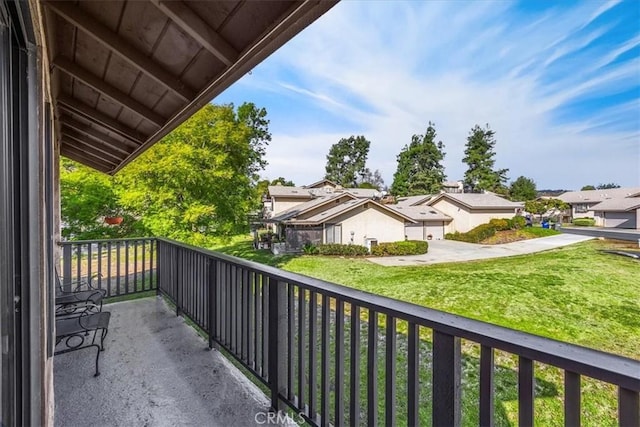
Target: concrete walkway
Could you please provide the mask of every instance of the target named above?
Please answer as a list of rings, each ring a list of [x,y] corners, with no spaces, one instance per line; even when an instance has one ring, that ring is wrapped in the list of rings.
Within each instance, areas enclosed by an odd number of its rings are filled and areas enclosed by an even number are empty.
[[[429,253],[422,255],[373,258],[367,258],[372,262],[384,266],[401,266],[420,265],[453,262],[462,262],[534,253],[565,246],[592,239],[594,237],[569,234],[562,234],[552,236],[496,245],[488,245],[474,244],[450,240],[434,240],[429,242]]]
[[[94,379],[95,350],[86,349],[54,357],[55,426],[256,426],[256,415],[267,410],[269,402],[265,395],[216,350],[208,351],[206,342],[174,312],[170,311],[162,299],[152,297],[132,301],[105,305],[104,310],[112,313],[105,349],[100,358],[100,376]]]

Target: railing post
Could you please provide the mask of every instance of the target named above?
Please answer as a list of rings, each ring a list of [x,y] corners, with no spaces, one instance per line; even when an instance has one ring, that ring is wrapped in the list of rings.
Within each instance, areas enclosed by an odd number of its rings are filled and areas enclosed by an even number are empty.
[[[286,365],[287,359],[286,355],[287,325],[287,310],[286,305],[287,301],[286,286],[271,277],[265,276],[265,278],[268,282],[269,310],[268,315],[268,335],[269,339],[268,348],[268,366],[269,372],[268,377],[271,394],[271,410],[276,412],[284,408],[278,395],[285,395],[286,389]]]
[[[71,256],[72,250],[71,244],[68,243],[63,245],[63,287],[64,291],[69,292],[71,291]]]
[[[152,288],[154,283],[153,277],[153,273],[155,270],[155,277],[156,295],[161,296],[160,275],[160,266],[159,268],[160,261],[161,243],[156,239],[150,239],[150,251],[149,255],[150,259],[150,284]],[[154,245],[155,247],[155,257],[154,254]]]
[[[213,349],[215,345],[215,335],[217,328],[216,316],[217,286],[217,263],[213,258],[208,258],[208,305],[209,349]]]
[[[460,402],[461,394],[461,347],[460,338],[434,330],[433,335],[433,427],[448,426],[460,426],[461,422]]]
[[[182,285],[181,287],[183,264],[181,247],[176,247],[176,276],[175,280],[176,286],[176,316],[180,316],[181,311],[182,297]]]

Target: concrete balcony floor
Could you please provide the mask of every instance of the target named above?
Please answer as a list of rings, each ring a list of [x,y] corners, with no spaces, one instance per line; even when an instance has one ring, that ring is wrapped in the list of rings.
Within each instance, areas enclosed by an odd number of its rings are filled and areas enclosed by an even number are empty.
[[[256,426],[256,414],[266,411],[269,405],[268,398],[217,350],[208,351],[206,342],[158,297],[153,297],[105,305],[104,310],[112,313],[104,351],[100,357],[100,377],[94,377],[95,349],[85,349],[56,356],[54,362],[55,408],[55,426],[178,426]]]

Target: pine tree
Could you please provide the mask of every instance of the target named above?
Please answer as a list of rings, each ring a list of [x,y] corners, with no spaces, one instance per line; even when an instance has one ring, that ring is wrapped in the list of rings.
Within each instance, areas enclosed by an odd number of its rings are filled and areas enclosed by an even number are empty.
[[[436,136],[435,125],[430,121],[424,135],[413,135],[411,143],[405,146],[397,157],[398,164],[391,190],[392,194],[399,196],[406,196],[424,194],[433,194],[439,192],[446,177],[442,163],[445,155],[443,151],[444,145],[441,141],[435,142]]]
[[[495,158],[495,153],[494,149],[496,144],[495,136],[495,132],[489,128],[488,124],[485,130],[476,124],[472,129],[468,137],[463,162],[467,164],[468,168],[464,175],[464,183],[465,187],[470,188],[474,191],[489,190],[487,191],[500,192],[504,189],[504,185],[508,179],[506,175],[509,169],[502,169],[494,170]]]
[[[363,136],[352,136],[350,137],[341,139],[338,143],[333,144],[327,157],[326,171],[325,178],[345,187],[358,187],[358,181],[366,174],[366,162],[370,146],[370,142]]]

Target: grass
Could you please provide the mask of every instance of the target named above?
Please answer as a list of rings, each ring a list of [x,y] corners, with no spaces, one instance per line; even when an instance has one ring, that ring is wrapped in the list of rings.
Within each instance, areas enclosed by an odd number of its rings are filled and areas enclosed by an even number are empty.
[[[640,284],[637,280],[640,263],[632,259],[601,253],[601,249],[628,245],[607,241],[595,240],[536,254],[471,262],[408,267],[383,267],[362,259],[309,256],[274,257],[267,251],[254,251],[248,242],[236,242],[215,249],[234,255],[363,290],[516,329],[633,358],[640,359],[640,300]],[[563,420],[562,372],[552,367],[536,364],[536,422],[540,425],[561,425]],[[499,352],[496,356],[496,425],[512,425],[517,423],[517,362],[514,356]],[[583,425],[615,425],[616,402],[614,388],[595,380],[583,379]],[[465,342],[463,346],[463,424],[477,425],[477,390],[478,346]],[[398,351],[398,387],[406,382],[403,351]],[[421,418],[427,422],[430,416],[429,401],[422,406]],[[423,341],[425,358],[429,358],[430,344],[428,334]],[[422,384],[430,384],[430,372],[420,372]],[[406,338],[401,332],[397,338],[399,347],[404,345]],[[554,230],[536,229],[535,233],[546,233]],[[384,371],[378,372],[379,382],[384,380]],[[384,366],[384,360],[380,354],[379,365]],[[398,408],[399,416],[403,412],[401,404]],[[384,341],[382,329],[379,338]]]

